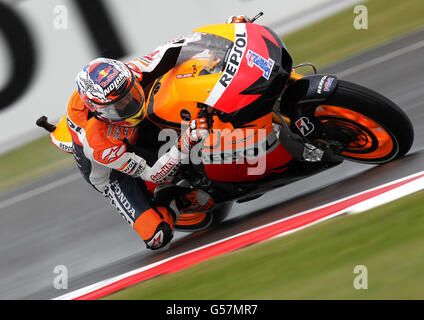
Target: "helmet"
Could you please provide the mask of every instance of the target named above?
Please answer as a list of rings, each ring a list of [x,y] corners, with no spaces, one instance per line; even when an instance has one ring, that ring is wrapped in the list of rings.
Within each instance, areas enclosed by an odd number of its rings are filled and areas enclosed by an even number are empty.
[[[135,126],[141,122],[145,116],[145,101],[144,92],[139,82],[130,69],[123,63],[116,60],[104,58],[99,58],[86,65],[76,78],[79,94],[85,105],[98,119],[106,122],[129,127]]]

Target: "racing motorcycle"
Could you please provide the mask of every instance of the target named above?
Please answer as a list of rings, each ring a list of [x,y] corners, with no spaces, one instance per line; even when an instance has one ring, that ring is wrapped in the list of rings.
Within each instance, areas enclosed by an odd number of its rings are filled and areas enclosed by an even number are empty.
[[[161,129],[183,130],[191,120],[200,117],[207,117],[211,129],[210,134],[191,155],[192,162],[184,164],[170,182],[177,188],[189,190],[202,190],[212,196],[214,204],[208,207],[188,207],[185,212],[205,212],[214,216],[213,223],[217,223],[227,216],[233,203],[250,201],[259,197],[266,192],[339,165],[345,160],[371,164],[383,164],[404,156],[411,147],[414,137],[413,127],[406,114],[394,103],[379,93],[329,74],[317,74],[316,69],[312,64],[292,65],[292,58],[280,37],[268,27],[253,23],[260,14],[248,23],[208,25],[198,28],[186,39],[175,67],[154,82],[147,99],[147,118]],[[69,149],[71,141],[64,117],[57,125],[48,124],[46,117],[41,117],[37,124],[49,130],[56,145],[61,144]],[[297,68],[311,66],[315,73],[307,76],[298,73]],[[160,200],[160,192],[156,192],[154,196]]]

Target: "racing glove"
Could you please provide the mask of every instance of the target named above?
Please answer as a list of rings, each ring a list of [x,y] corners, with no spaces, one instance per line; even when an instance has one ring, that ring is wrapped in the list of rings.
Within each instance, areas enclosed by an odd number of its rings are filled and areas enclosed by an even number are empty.
[[[161,156],[159,158],[151,167],[147,164],[146,160],[133,152],[126,152],[125,144],[115,147],[115,153],[122,153],[115,160],[106,164],[107,167],[114,169],[131,176],[155,183],[160,183],[169,180],[178,170],[181,164],[188,160],[191,147],[195,144],[209,135],[209,127],[206,118],[200,118],[192,121],[187,129],[183,133],[178,140],[178,144],[173,146],[170,150]]]
[[[247,16],[243,15],[234,15],[236,16],[231,16],[227,19],[226,23],[248,23],[250,20]]]
[[[200,118],[191,121],[188,128],[182,133],[178,142],[178,148],[182,153],[189,154],[191,147],[200,141],[208,137],[209,133],[209,126],[206,118]]]
[[[180,135],[177,146],[173,146],[169,151],[160,157],[152,167],[149,167],[144,159],[134,154],[133,157],[137,157],[136,161],[139,165],[132,175],[132,176],[141,178],[144,180],[156,183],[160,183],[169,179],[176,173],[179,168],[181,163],[188,159],[191,147],[200,141],[209,136],[209,126],[206,118],[199,118],[191,121],[188,128]]]

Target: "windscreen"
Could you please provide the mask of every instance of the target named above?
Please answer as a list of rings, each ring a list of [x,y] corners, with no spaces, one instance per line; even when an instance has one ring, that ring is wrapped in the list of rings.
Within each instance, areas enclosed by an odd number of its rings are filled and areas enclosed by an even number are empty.
[[[190,38],[194,40],[189,42],[182,48],[177,62],[177,66],[191,59],[202,60],[208,60],[207,66],[202,66],[202,70],[199,70],[199,76],[209,74],[221,72],[223,70],[225,57],[226,54],[232,46],[232,41],[215,35],[203,33],[196,33]]]

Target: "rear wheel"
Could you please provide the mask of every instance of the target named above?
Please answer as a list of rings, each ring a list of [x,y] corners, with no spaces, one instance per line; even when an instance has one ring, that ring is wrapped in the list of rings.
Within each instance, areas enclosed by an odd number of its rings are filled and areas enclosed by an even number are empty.
[[[337,87],[323,105],[307,106],[302,112],[314,125],[312,134],[304,137],[315,145],[323,149],[331,149],[339,156],[354,161],[366,163],[385,163],[405,155],[412,146],[414,135],[412,124],[405,113],[395,104],[385,97],[373,91],[358,85],[339,79]]]

